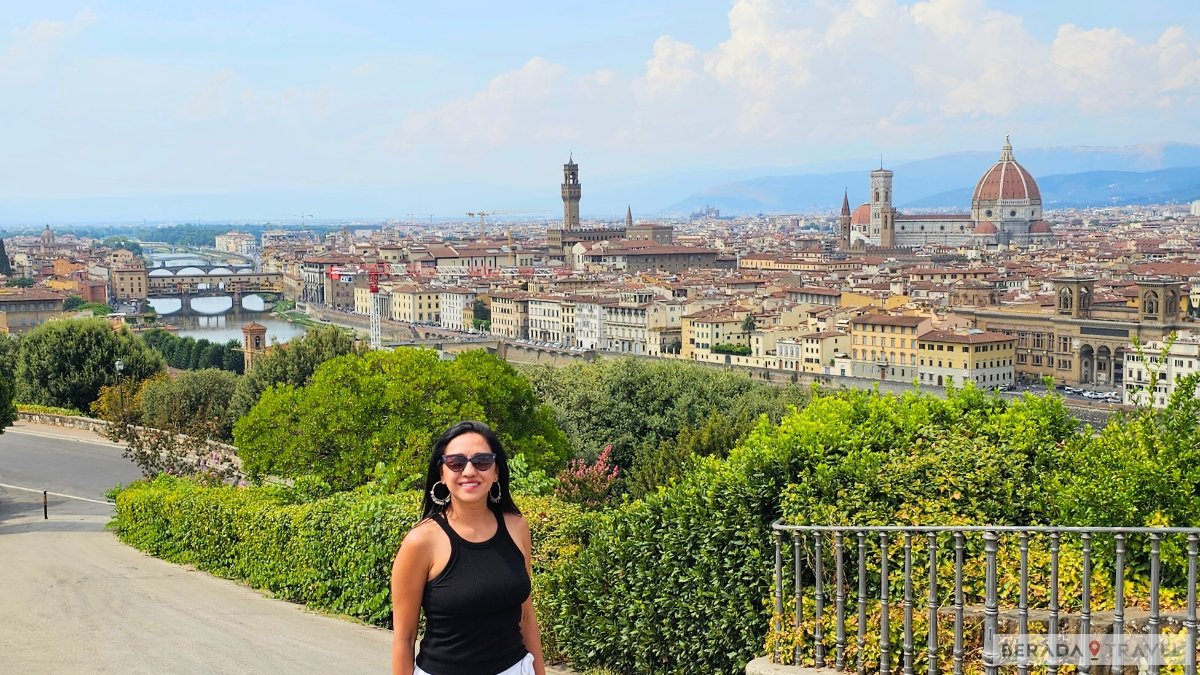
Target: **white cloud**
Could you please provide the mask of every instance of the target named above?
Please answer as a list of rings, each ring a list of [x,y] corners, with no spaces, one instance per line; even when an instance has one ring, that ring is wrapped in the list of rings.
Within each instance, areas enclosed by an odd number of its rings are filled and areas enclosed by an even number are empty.
[[[1116,29],[1085,29],[1065,24],[1052,41],[1041,40],[1027,29],[1022,18],[978,0],[928,0],[905,6],[894,0],[833,1],[735,0],[728,15],[730,38],[708,50],[664,34],[655,41],[641,73],[570,74],[565,67],[536,57],[517,70],[497,76],[478,93],[412,115],[405,121],[404,144],[495,148],[581,139],[649,152],[691,141],[695,154],[719,152],[774,154],[786,143],[896,145],[921,135],[936,134],[953,142],[1039,124],[1052,109],[1057,119],[1103,115],[1127,109],[1194,107],[1200,94],[1200,44],[1180,28],[1167,28],[1156,42],[1140,42]],[[599,91],[621,103],[604,105]]]
[[[63,42],[78,35],[97,20],[96,15],[88,9],[83,9],[69,21],[37,20],[25,27],[11,30],[9,42],[0,53],[0,85],[26,84],[40,80],[49,64],[55,56]]]
[[[1052,60],[1056,82],[1064,93],[1078,100],[1080,109],[1086,112],[1097,112],[1153,106],[1169,108],[1200,93],[1200,46],[1180,28],[1168,28],[1156,43],[1141,43],[1117,29],[1085,29],[1069,24],[1061,26],[1052,45]]]

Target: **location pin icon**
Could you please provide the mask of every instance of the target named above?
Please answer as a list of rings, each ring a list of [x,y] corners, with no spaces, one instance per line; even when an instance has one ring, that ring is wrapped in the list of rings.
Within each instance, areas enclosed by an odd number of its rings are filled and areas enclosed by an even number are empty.
[[[1089,644],[1089,648],[1094,659],[1097,656],[1101,646],[1099,640],[1092,640]]]

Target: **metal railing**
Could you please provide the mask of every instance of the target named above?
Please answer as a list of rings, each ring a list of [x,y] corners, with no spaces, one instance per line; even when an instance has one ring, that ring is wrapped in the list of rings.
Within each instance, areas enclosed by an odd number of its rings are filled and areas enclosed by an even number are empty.
[[[1001,635],[1044,642],[1053,654],[1070,637],[1103,633],[1115,659],[1128,635],[1140,635],[1159,641],[1163,629],[1181,627],[1186,636],[1182,667],[1187,675],[1197,674],[1197,567],[1200,556],[1200,528],[1008,526],[799,526],[773,523],[775,545],[773,661],[888,675],[894,668],[904,673],[983,672],[989,675],[1011,669],[1022,675],[1035,672],[1124,673],[1120,666],[1092,666],[1085,662],[1048,661],[1039,667],[1028,660],[1003,660],[996,649]],[[1178,604],[1186,586],[1185,607],[1163,612],[1163,595]],[[924,622],[924,646],[918,646],[913,621]],[[1127,623],[1127,604],[1147,607]],[[792,593],[785,596],[785,569],[791,567]],[[1143,663],[1141,672],[1160,673],[1159,665]],[[897,646],[892,621],[902,622]],[[1164,546],[1170,554],[1164,567]],[[953,632],[940,633],[949,623]],[[790,630],[790,641],[779,638]],[[1031,565],[1031,550],[1038,560]]]

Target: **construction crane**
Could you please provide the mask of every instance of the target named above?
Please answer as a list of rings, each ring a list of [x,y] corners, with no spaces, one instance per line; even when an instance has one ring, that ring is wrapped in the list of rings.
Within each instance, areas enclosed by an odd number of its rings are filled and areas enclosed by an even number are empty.
[[[390,278],[391,274],[389,265],[381,263],[367,263],[361,266],[368,276],[368,289],[371,295],[370,300],[370,312],[369,337],[371,349],[377,350],[381,349],[381,313],[379,292],[380,288],[379,284],[380,280]],[[330,268],[329,275],[331,279],[338,280],[346,276],[335,266]]]
[[[540,213],[544,213],[547,211],[529,211],[516,210],[512,211],[488,211],[468,212],[465,214],[469,217],[479,217],[479,238],[482,242],[486,237],[486,217],[494,215],[520,215]]]

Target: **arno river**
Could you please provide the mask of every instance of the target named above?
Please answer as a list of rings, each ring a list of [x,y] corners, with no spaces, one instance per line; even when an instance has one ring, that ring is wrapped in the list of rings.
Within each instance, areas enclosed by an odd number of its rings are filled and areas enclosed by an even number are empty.
[[[149,300],[149,304],[159,313],[159,322],[179,327],[177,334],[220,343],[233,339],[240,342],[243,338],[241,328],[252,321],[267,327],[267,340],[284,343],[307,332],[305,328],[270,316],[264,309],[264,301],[257,294],[244,297],[241,308],[233,308],[230,296],[192,298],[192,314],[185,316],[174,316],[181,304],[179,300],[167,298]]]

